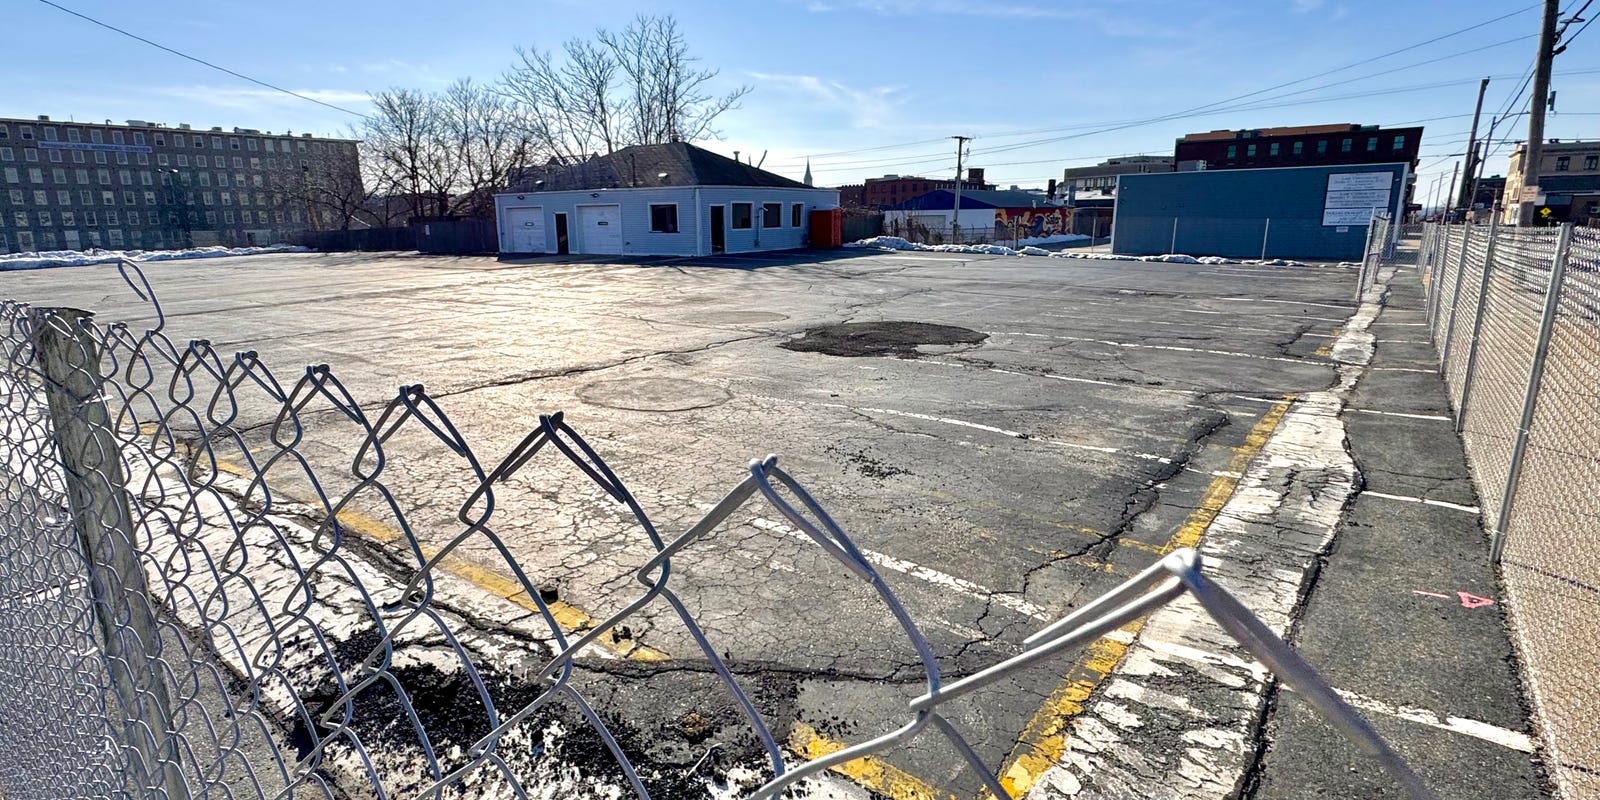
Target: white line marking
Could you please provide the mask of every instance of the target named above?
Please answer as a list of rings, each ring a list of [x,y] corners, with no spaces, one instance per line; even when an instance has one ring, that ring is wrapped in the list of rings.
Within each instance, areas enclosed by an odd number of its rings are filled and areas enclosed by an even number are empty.
[[[1369,369],[1376,371],[1391,371],[1435,374],[1439,373],[1437,369],[1410,368],[1402,367],[1370,367]]]
[[[993,367],[988,367],[933,360],[925,359],[913,359],[914,362],[967,369],[973,369],[1017,376],[1040,378],[1124,389],[1140,389],[1156,392],[1172,393],[1195,396],[1202,393],[1194,391],[1150,386],[1133,383],[1123,383],[1046,373],[1032,373]]]
[[[874,565],[947,588],[985,602],[991,602],[1040,621],[1054,621],[1046,610],[1013,594],[999,593],[967,580],[902,559],[868,549],[859,548],[865,559]],[[753,525],[767,531],[778,533],[810,543],[814,543],[810,536],[787,524],[759,517],[752,520]]]
[[[1360,413],[1380,415],[1424,420],[1453,421],[1451,417],[1440,415],[1407,413],[1383,411],[1374,409],[1354,408],[1350,408],[1349,410]]]
[[[1480,513],[1480,508],[1476,506],[1469,506],[1431,499],[1385,493],[1366,489],[1363,494],[1390,500],[1422,504],[1476,514]]]
[[[1335,689],[1337,693],[1348,703],[1359,710],[1388,716],[1446,731],[1475,738],[1525,753],[1533,753],[1534,747],[1531,738],[1524,734],[1475,720],[1442,715],[1427,709],[1391,704],[1342,689]]]
[[[1305,301],[1294,301],[1244,297],[1222,297],[1218,300],[1245,302],[1257,302],[1320,307],[1335,309],[1343,311],[1355,311],[1355,306],[1311,302]]]
[[[984,331],[989,335],[1034,337],[1095,343],[1118,347],[1199,353],[1310,365],[1330,365],[1334,362],[1315,359],[1304,359],[1258,355],[1239,352],[1178,346],[1120,342],[1113,340],[1022,332]]]

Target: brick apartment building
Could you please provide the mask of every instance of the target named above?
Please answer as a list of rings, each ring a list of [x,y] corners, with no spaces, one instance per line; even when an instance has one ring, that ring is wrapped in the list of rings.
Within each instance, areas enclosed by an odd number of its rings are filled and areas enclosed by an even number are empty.
[[[240,128],[196,130],[185,124],[174,127],[133,119],[121,125],[53,121],[42,115],[35,120],[0,119],[0,252],[92,248],[171,248],[214,245],[260,245],[290,241],[306,229],[340,227],[343,222],[330,205],[313,199],[337,192],[360,195],[360,181],[355,141],[272,133]]]
[[[955,190],[955,179],[933,179],[910,176],[887,175],[882,177],[866,179],[863,184],[840,186],[841,206],[848,208],[863,208],[882,209],[937,190]],[[996,185],[985,183],[985,171],[981,168],[967,169],[967,178],[962,184],[962,191],[981,191],[996,190]]]
[[[1416,168],[1423,127],[1389,128],[1351,124],[1332,124],[1313,126],[1268,128],[1251,130],[1226,130],[1189,134],[1177,140],[1174,154],[1177,171],[1338,165],[1406,162]]]

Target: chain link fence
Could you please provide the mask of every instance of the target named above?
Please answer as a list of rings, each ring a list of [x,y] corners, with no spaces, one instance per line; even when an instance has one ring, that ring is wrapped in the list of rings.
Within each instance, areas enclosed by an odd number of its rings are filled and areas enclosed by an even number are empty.
[[[1509,610],[1553,773],[1565,797],[1600,797],[1600,739],[1593,731],[1600,705],[1593,691],[1594,666],[1600,663],[1600,378],[1600,229],[1502,227],[1495,221],[1489,225],[1429,224],[1422,233],[1419,263],[1427,291],[1427,318],[1492,540],[1492,552],[1502,571]]]
[[[757,460],[716,506],[676,538],[665,537],[599,452],[557,413],[547,415],[510,451],[490,459],[475,451],[423,386],[408,386],[378,403],[360,404],[326,365],[277,374],[253,352],[223,353],[204,341],[174,341],[151,286],[130,262],[118,267],[155,322],[141,330],[69,309],[0,304],[0,421],[5,455],[0,490],[0,786],[4,800],[191,798],[774,797],[849,761],[926,736],[941,737],[996,799],[1011,795],[941,709],[948,703],[1079,648],[1186,593],[1273,672],[1394,773],[1413,798],[1433,797],[1392,750],[1283,642],[1203,573],[1194,551],[1173,551],[1131,581],[1029,637],[1019,653],[956,679],[948,678],[912,615],[850,538],[773,456]],[[855,577],[915,653],[920,690],[889,731],[809,760],[784,750],[789,725],[743,685],[674,588],[672,564],[702,557],[704,547],[762,547],[758,540],[718,541],[711,533],[752,512],[783,520],[830,566]],[[689,660],[745,730],[738,762],[712,775],[720,744],[703,744],[692,767],[669,772],[638,767],[651,744],[614,733],[618,695],[591,701],[588,678],[606,663],[601,645],[628,641],[647,606],[682,625],[699,649]],[[510,526],[508,486],[543,497],[568,484],[525,484],[532,462],[564,470],[606,501],[650,555],[632,575],[634,599],[605,620],[577,621],[516,557],[498,531]],[[425,487],[421,504],[408,501],[403,451],[457,464],[466,478],[459,487]],[[451,569],[467,552],[496,589],[464,584]],[[626,701],[651,713],[649,696]],[[1529,558],[1515,535],[1512,556]]]

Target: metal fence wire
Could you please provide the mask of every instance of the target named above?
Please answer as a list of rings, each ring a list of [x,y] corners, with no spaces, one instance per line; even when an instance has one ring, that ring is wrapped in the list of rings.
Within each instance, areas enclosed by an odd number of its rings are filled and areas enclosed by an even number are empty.
[[[1393,772],[1413,798],[1433,797],[1391,749],[1283,642],[1202,572],[1194,551],[1169,553],[1138,577],[1029,637],[1019,653],[968,675],[946,677],[912,615],[848,536],[773,456],[752,462],[724,499],[684,532],[669,540],[592,445],[558,413],[547,415],[507,454],[483,459],[422,386],[406,386],[382,403],[362,405],[326,365],[275,374],[254,352],[222,353],[203,340],[177,344],[145,276],[127,261],[118,268],[155,321],[143,331],[68,309],[0,304],[0,418],[5,455],[0,482],[0,795],[9,800],[80,798],[362,798],[714,796],[773,797],[844,762],[924,736],[943,737],[996,799],[1010,796],[941,706],[1094,640],[1187,593],[1258,659]],[[922,691],[888,732],[811,760],[785,751],[781,719],[730,670],[706,629],[674,591],[673,564],[698,559],[742,508],[789,522],[826,565],[851,574],[896,624],[919,663]],[[694,662],[746,730],[743,780],[710,776],[716,745],[706,744],[692,768],[669,773],[635,766],[645,745],[616,735],[608,702],[590,701],[579,673],[597,664],[597,643],[626,641],[648,606],[682,626],[699,649]],[[533,463],[562,469],[605,498],[650,555],[634,573],[632,601],[608,618],[574,626],[502,541],[513,493],[554,491],[521,483]],[[461,468],[459,486],[432,488],[426,504],[408,502],[402,444]],[[1519,515],[1510,555],[1520,563],[1562,539],[1570,519]],[[493,598],[455,578],[448,566],[468,553],[503,587]],[[1528,472],[1567,470],[1572,457],[1540,444]],[[1583,386],[1585,374],[1566,365],[1551,375],[1552,386]],[[360,533],[374,514],[388,520],[389,539]],[[1563,349],[1594,344],[1576,327],[1558,337]],[[1594,650],[1573,650],[1569,674],[1580,675]]]
[[[1593,692],[1595,665],[1600,663],[1600,385],[1600,230],[1589,228],[1523,228],[1493,224],[1485,225],[1430,225],[1423,231],[1420,264],[1428,295],[1428,323],[1444,375],[1505,586],[1507,605],[1551,768],[1564,797],[1600,797],[1600,737],[1594,736],[1594,721],[1600,709]]]

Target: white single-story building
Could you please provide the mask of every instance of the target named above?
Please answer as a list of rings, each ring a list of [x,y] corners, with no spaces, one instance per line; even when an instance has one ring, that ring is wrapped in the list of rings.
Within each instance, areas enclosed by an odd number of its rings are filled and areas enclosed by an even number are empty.
[[[629,147],[550,174],[495,198],[500,252],[504,255],[553,253],[558,254],[664,255],[692,256],[801,248],[810,242],[810,212],[838,208],[838,190],[815,188],[683,142]]]

